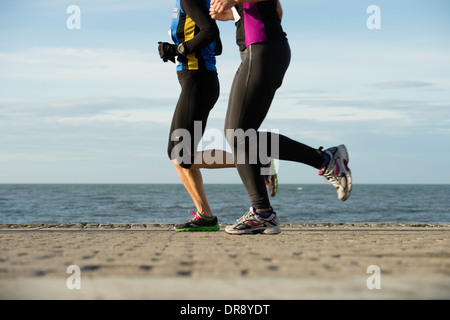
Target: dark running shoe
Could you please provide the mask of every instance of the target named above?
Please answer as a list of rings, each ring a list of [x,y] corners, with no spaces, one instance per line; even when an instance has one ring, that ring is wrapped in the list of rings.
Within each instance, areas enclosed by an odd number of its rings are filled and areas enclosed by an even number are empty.
[[[175,225],[175,231],[218,231],[220,228],[218,224],[218,220],[216,216],[209,218],[203,217],[199,212],[189,211],[190,214],[195,215],[195,217],[185,223],[181,224]]]

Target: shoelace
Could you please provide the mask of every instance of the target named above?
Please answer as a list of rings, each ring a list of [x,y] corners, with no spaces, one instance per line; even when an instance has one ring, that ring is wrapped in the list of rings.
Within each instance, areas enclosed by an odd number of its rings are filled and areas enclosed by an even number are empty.
[[[327,154],[330,158],[328,164],[319,171],[319,175],[320,175],[326,178],[335,188],[339,188],[340,184],[334,171],[335,171],[335,167],[334,160],[335,162],[334,155],[332,154]],[[322,146],[317,150],[320,152],[324,154],[325,154],[325,150],[324,152]],[[329,171],[330,166],[333,167]]]
[[[196,213],[198,212],[195,212],[191,210],[190,209],[189,214],[196,216],[189,221],[197,220],[199,220],[202,218]]]
[[[329,173],[324,173],[323,175],[335,188],[339,188],[340,186],[340,184],[333,172],[327,172]]]
[[[254,214],[253,209],[252,211],[252,207],[250,207],[249,211],[246,212],[242,217],[237,220],[238,224],[239,223],[245,220],[250,217],[250,216]]]

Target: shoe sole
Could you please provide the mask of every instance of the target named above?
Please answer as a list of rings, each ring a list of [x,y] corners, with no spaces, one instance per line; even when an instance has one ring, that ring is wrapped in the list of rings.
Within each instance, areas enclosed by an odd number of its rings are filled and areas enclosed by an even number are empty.
[[[341,201],[345,201],[350,197],[352,189],[352,178],[350,173],[346,175],[347,189],[345,193],[345,196],[341,199],[340,199]]]
[[[224,229],[227,234],[239,235],[250,234],[267,234],[272,235],[281,233],[281,227],[279,226],[274,226],[276,227],[264,228],[266,227],[258,228],[246,229],[238,230],[236,229],[230,230]]]
[[[192,227],[177,229],[175,227],[175,231],[181,232],[185,232],[210,231],[216,231],[220,230],[220,228],[217,224],[216,226],[206,226],[196,227]]]
[[[266,183],[266,187],[267,187],[269,191],[269,195],[272,197],[275,197],[276,193],[277,193],[278,183],[277,175],[275,169],[274,171],[275,166],[274,161],[272,158],[269,158],[270,163],[270,167],[269,167],[271,172],[270,173],[271,179],[269,176],[269,179],[265,181]],[[270,188],[271,181],[269,180],[273,179],[273,188]]]
[[[344,174],[346,178],[346,185],[345,196],[339,200],[343,201],[347,200],[350,196],[352,188],[352,182],[351,171],[348,166],[349,158],[347,149],[345,145],[339,145],[337,148],[340,155],[340,160],[338,164],[339,164],[341,171],[339,175]]]
[[[275,196],[277,192],[278,185],[278,181],[277,174],[275,170],[275,164],[273,159],[271,157],[270,159],[271,163],[271,167],[273,179],[273,188],[270,193],[271,198],[272,197],[276,197]]]
[[[273,183],[273,189],[268,186],[269,194],[271,197],[275,197],[275,196],[277,192],[277,178],[275,174],[272,178],[273,180],[274,178]],[[269,184],[270,186],[270,182],[269,180]]]

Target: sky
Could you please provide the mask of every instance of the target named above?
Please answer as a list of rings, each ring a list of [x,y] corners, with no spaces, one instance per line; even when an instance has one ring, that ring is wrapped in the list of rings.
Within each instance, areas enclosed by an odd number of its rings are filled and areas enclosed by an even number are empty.
[[[169,41],[168,32],[175,1],[121,0],[0,0],[0,183],[180,183],[176,171],[167,156],[167,142],[170,123],[180,90],[174,65],[160,61],[157,49],[157,41]],[[450,180],[446,162],[450,156],[450,2],[446,0],[341,0],[281,0],[284,9],[283,26],[291,45],[292,60],[282,86],[277,92],[269,113],[261,128],[265,130],[275,130],[293,139],[316,148],[346,144],[354,183],[447,184]],[[229,148],[221,137],[231,83],[240,62],[233,22],[218,22],[225,50],[217,62],[221,90],[220,97],[210,115],[201,148]],[[278,161],[279,183],[307,184],[324,182],[315,169],[299,163]],[[203,170],[204,183],[241,183],[236,169]],[[75,4],[80,10],[79,28],[69,28],[73,12],[66,9]],[[373,5],[380,9],[379,16],[367,9]]]

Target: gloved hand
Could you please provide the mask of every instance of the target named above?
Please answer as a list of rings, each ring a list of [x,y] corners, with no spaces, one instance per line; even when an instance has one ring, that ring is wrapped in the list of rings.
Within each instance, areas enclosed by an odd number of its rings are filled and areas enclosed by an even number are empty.
[[[175,63],[175,58],[178,54],[177,49],[177,45],[172,44],[165,42],[158,42],[158,48],[160,56],[163,60],[165,63],[169,60]]]

